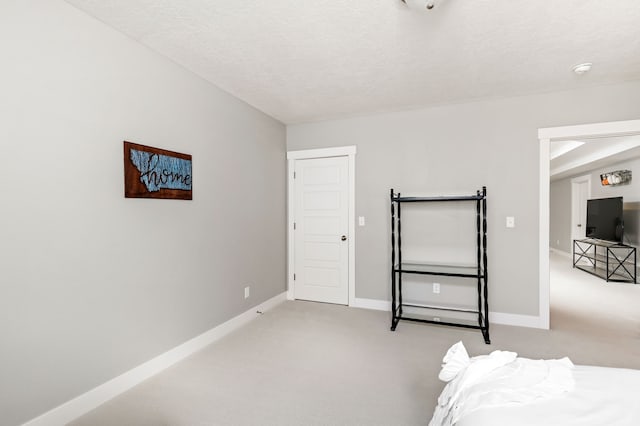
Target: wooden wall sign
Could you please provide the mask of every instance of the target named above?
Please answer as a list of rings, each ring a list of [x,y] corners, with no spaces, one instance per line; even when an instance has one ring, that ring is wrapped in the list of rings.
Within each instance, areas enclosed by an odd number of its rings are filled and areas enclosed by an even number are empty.
[[[156,198],[192,200],[192,156],[162,149],[132,143],[124,141],[124,182],[126,198]]]

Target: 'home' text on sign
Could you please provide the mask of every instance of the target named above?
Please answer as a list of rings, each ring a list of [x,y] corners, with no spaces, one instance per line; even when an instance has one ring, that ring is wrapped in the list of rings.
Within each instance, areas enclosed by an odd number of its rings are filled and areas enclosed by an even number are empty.
[[[192,166],[191,155],[131,143],[124,141],[125,190],[125,198],[145,198],[192,199]]]

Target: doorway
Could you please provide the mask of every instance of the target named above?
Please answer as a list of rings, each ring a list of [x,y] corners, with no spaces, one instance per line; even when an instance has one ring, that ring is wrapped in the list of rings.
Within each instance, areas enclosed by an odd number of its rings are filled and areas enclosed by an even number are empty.
[[[288,282],[287,299],[293,299],[348,305],[353,305],[355,297],[355,219],[355,146],[296,151],[288,152]]]
[[[594,139],[624,136],[640,135],[640,120],[625,121],[547,128],[542,128],[538,130],[539,148],[539,208],[539,291],[539,328],[550,329],[550,282],[549,239],[550,222],[549,211],[550,202],[549,198],[550,192],[549,182],[550,178],[550,142],[555,141]]]
[[[591,179],[590,175],[586,175],[571,179],[571,191],[572,195],[571,210],[571,241],[586,238],[586,211],[587,201],[590,197],[591,189]]]

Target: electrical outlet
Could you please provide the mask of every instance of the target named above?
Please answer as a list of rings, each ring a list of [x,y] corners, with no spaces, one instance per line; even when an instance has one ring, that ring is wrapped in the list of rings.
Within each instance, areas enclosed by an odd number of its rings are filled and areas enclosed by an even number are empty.
[[[246,286],[244,289],[244,298],[246,299],[250,297],[250,286]]]
[[[359,226],[365,226],[365,217],[363,216],[359,216],[358,218]]]
[[[514,228],[515,226],[515,218],[513,217],[506,217],[506,227],[509,228]]]
[[[440,293],[440,284],[434,282],[433,285],[433,293],[438,294]]]
[[[556,242],[556,246],[557,244],[559,247],[560,243],[560,241],[559,238]]]

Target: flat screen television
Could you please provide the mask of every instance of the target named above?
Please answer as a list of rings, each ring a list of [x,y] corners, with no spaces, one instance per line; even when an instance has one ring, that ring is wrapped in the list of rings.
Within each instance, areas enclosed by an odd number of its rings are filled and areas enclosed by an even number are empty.
[[[615,197],[611,198],[593,199],[587,201],[587,212],[586,237],[591,238],[622,243],[624,230],[623,211],[623,197]]]

